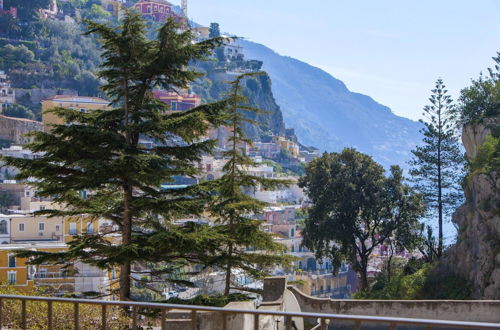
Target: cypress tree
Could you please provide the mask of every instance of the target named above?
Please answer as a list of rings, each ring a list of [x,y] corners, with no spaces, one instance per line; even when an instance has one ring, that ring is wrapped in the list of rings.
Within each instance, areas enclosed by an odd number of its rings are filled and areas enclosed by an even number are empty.
[[[437,257],[440,258],[443,252],[443,218],[461,204],[463,198],[460,187],[460,178],[463,174],[465,160],[459,146],[458,138],[455,129],[456,125],[453,101],[447,91],[442,79],[438,79],[429,99],[430,105],[425,106],[423,114],[426,120],[421,120],[425,127],[420,131],[423,135],[423,144],[412,150],[414,157],[409,163],[411,167],[410,174],[415,184],[415,188],[422,193],[431,214],[437,215],[438,221],[438,238]]]
[[[259,188],[266,189],[274,189],[289,184],[288,181],[276,179],[264,178],[246,173],[249,168],[258,165],[244,153],[245,145],[251,145],[252,141],[245,137],[243,126],[245,123],[256,124],[255,122],[247,118],[248,113],[257,113],[263,111],[248,105],[248,101],[242,92],[242,83],[245,79],[261,73],[249,73],[238,76],[232,83],[229,98],[229,110],[225,119],[225,125],[232,129],[232,135],[229,139],[231,148],[224,153],[224,157],[228,159],[223,168],[224,175],[217,181],[217,194],[208,209],[216,220],[216,227],[218,231],[224,238],[223,244],[213,264],[225,270],[225,295],[229,294],[231,286],[231,275],[233,270],[238,269],[253,277],[258,278],[268,274],[271,267],[280,265],[287,266],[293,258],[283,254],[286,250],[283,245],[274,241],[271,233],[262,231],[262,222],[251,218],[260,213],[267,204],[245,193]]]
[[[32,257],[32,263],[51,262],[69,264],[78,260],[104,268],[120,267],[119,288],[120,300],[130,300],[131,266],[135,263],[147,263],[160,265],[155,275],[161,275],[189,263],[204,263],[211,250],[218,248],[217,236],[209,227],[192,224],[181,227],[172,224],[172,219],[201,213],[206,202],[205,186],[195,185],[179,190],[162,190],[161,185],[170,181],[175,176],[194,176],[199,171],[192,165],[200,160],[201,154],[212,151],[215,141],[202,139],[210,125],[218,125],[228,101],[202,105],[185,112],[170,112],[168,106],[154,98],[152,91],[157,86],[171,91],[185,88],[201,74],[187,68],[192,61],[205,59],[223,42],[219,37],[194,44],[191,30],[181,31],[179,25],[170,19],[157,31],[157,39],[147,39],[144,21],[137,13],[129,12],[117,27],[87,21],[89,34],[98,35],[103,51],[103,62],[99,76],[104,82],[102,89],[111,101],[112,110],[97,110],[86,113],[60,108],[50,110],[69,124],[52,126],[50,132],[33,132],[34,142],[29,145],[30,150],[44,154],[40,158],[32,160],[5,157],[4,162],[21,170],[18,179],[36,178],[34,184],[39,195],[53,197],[54,201],[65,206],[64,210],[48,210],[41,212],[53,216],[70,216],[84,214],[96,220],[102,218],[111,220],[118,228],[115,233],[121,237],[120,242],[111,243],[104,233],[77,236],[70,242],[68,251],[52,254],[23,251],[19,256]],[[140,139],[154,141],[153,147],[147,147],[140,143]],[[90,192],[84,199],[82,191]]]

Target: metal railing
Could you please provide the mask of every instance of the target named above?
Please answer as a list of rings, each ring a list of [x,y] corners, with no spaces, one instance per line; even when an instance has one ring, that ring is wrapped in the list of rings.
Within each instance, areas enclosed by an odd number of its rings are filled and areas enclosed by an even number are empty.
[[[45,325],[47,329],[53,329],[53,303],[67,303],[73,305],[73,320],[65,320],[67,328],[71,328],[68,324],[73,323],[73,329],[80,329],[80,306],[84,304],[100,306],[101,315],[96,317],[97,321],[92,328],[106,330],[110,319],[107,311],[113,307],[120,307],[129,311],[126,326],[131,326],[132,329],[138,329],[138,322],[140,318],[139,311],[147,309],[159,311],[159,323],[162,330],[168,329],[167,313],[173,310],[190,312],[190,329],[199,329],[197,313],[204,312],[217,313],[223,317],[219,328],[223,330],[229,329],[227,319],[231,316],[246,314],[253,315],[253,326],[255,330],[259,330],[259,318],[266,316],[274,316],[284,320],[282,327],[287,330],[292,330],[292,318],[313,319],[319,322],[313,329],[328,329],[329,325],[339,321],[352,322],[353,328],[359,330],[363,323],[376,323],[388,325],[391,329],[395,329],[399,325],[405,325],[422,326],[428,329],[438,328],[469,329],[500,329],[500,323],[471,322],[388,317],[353,315],[289,312],[265,310],[248,310],[201,306],[121,301],[107,301],[87,299],[58,298],[35,296],[0,295],[0,330],[4,324],[5,314],[14,312],[4,307],[6,302],[12,300],[21,302],[21,314],[20,329],[27,329],[27,302],[41,302],[47,304]]]
[[[54,272],[38,272],[29,276],[29,279],[63,279],[79,277],[107,277],[107,273],[100,271],[102,272],[96,271],[98,272],[78,272],[74,273],[68,272],[70,273]]]

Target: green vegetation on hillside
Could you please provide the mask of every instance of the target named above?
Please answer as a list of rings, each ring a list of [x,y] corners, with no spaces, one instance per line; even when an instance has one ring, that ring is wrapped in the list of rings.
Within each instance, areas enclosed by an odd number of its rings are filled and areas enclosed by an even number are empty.
[[[470,299],[471,290],[467,282],[456,277],[448,275],[444,276],[435,274],[434,271],[436,265],[433,263],[426,263],[416,259],[411,259],[405,263],[394,263],[391,277],[387,277],[387,267],[378,274],[371,285],[369,290],[357,292],[353,297],[357,299],[390,299],[395,300],[399,299],[404,300],[435,299],[455,299],[459,300]]]
[[[476,123],[480,122],[484,119],[490,117],[500,116],[500,52],[498,52],[496,57],[492,57],[495,63],[494,68],[488,68],[488,75],[481,74],[479,78],[472,81],[472,85],[463,89],[459,99],[460,103],[457,110],[460,121],[461,124]]]

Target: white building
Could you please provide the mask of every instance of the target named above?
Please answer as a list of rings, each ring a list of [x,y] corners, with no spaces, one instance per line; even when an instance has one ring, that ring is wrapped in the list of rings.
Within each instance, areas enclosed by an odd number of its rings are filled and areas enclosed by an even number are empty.
[[[6,75],[4,71],[0,71],[0,110],[4,111],[3,110],[7,105],[16,103],[15,102],[15,91],[11,86],[10,82],[7,75]]]
[[[11,146],[8,148],[2,148],[0,151],[0,155],[3,156],[13,157],[17,158],[32,159],[38,158],[40,155],[32,152],[31,150],[23,149],[23,146]],[[4,166],[3,162],[0,162],[0,179],[5,179],[17,175],[19,172],[17,168]]]

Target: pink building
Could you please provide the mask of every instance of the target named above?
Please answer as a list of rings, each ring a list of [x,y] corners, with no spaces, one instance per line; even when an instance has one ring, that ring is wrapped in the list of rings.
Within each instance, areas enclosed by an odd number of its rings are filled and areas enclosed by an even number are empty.
[[[161,90],[154,90],[153,94],[155,98],[169,105],[170,110],[179,111],[185,111],[193,108],[201,104],[201,97],[195,94],[178,94],[178,93]]]
[[[3,0],[0,0],[0,15],[6,15],[10,14],[11,15],[15,18],[17,17],[17,8],[11,7],[7,10],[5,9],[4,11],[4,5]]]
[[[170,17],[174,17],[178,21],[182,20],[183,18],[173,11],[172,7],[173,5],[167,1],[163,0],[141,0],[133,6],[141,13],[143,17],[147,17],[152,19],[156,21],[164,21]]]

